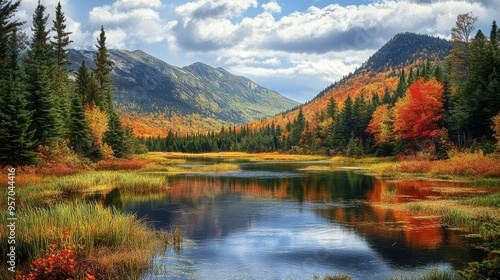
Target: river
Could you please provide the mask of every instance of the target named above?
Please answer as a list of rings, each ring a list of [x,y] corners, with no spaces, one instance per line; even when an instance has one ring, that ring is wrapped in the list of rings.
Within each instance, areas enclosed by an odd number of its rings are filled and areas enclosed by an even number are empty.
[[[358,171],[340,168],[333,171],[312,171],[303,169],[312,165],[331,166],[329,162],[240,163],[241,171],[233,172],[185,174],[168,177],[171,188],[167,196],[137,199],[120,197],[120,193],[115,191],[110,201],[125,211],[146,219],[156,228],[169,229],[180,227],[184,233],[185,241],[181,250],[168,249],[156,258],[154,268],[144,279],[310,279],[315,275],[323,276],[327,274],[345,273],[357,279],[381,279],[393,275],[404,275],[421,272],[431,268],[450,269],[461,269],[470,261],[481,260],[485,255],[484,251],[476,248],[463,232],[447,229],[441,226],[436,217],[413,216],[403,208],[382,208],[386,194],[393,194],[390,203],[401,203],[452,195],[466,196],[477,189],[458,184],[418,181],[392,182],[376,178]],[[192,164],[210,164],[206,162],[192,162]]]

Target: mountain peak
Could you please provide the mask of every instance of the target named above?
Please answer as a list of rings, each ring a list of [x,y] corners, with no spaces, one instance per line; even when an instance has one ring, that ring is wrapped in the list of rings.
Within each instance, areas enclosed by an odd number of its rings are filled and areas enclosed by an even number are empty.
[[[298,105],[298,103],[283,96],[276,92],[260,86],[246,78],[234,75],[221,68],[215,68],[201,62],[197,62],[182,68],[171,65],[140,50],[130,51],[110,50],[110,57],[115,63],[115,67],[112,73],[116,89],[113,94],[113,102],[122,113],[125,119],[134,120],[137,133],[144,135],[154,135],[151,127],[147,133],[139,131],[138,119],[141,119],[141,124],[146,126],[158,118],[161,127],[156,128],[164,134],[169,130],[187,132],[219,129],[224,124],[242,124],[274,115]],[[94,52],[79,52],[70,50],[70,58],[74,63],[72,67],[77,67],[84,58],[89,66],[93,65]],[[202,119],[204,123],[197,121]]]
[[[367,62],[363,64],[363,67],[359,69],[360,71],[364,69],[377,72],[387,70],[391,68],[399,68],[413,63],[420,59],[437,59],[442,60],[449,52],[451,48],[451,42],[440,38],[427,35],[418,34],[409,32],[405,32],[396,35],[374,54],[369,58]]]

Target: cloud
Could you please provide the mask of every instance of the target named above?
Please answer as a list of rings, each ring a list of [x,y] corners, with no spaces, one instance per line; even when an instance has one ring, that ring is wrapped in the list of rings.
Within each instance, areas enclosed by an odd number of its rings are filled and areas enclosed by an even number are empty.
[[[156,43],[167,40],[164,30],[165,26],[158,10],[162,5],[159,0],[155,0],[151,1],[147,0],[119,0],[110,5],[95,7],[89,12],[90,22],[97,26],[104,25],[107,35],[109,44],[109,48],[130,49],[136,48],[141,45],[151,43]]]
[[[84,29],[81,23],[75,20],[68,15],[67,11],[71,7],[70,0],[47,0],[42,3],[46,8],[46,12],[49,16],[48,24],[47,28],[51,28],[53,26],[52,21],[54,20],[55,12],[55,8],[59,2],[60,2],[66,18],[67,32],[71,32],[70,38],[73,42],[72,47],[79,48],[88,48],[93,45],[89,42],[90,32]],[[38,4],[38,0],[23,0],[17,13],[16,16],[20,21],[26,22],[22,29],[27,34],[31,36],[31,30],[33,18],[33,15]]]
[[[273,13],[281,13],[281,7],[276,1],[272,1],[262,5],[260,6],[266,11],[264,12]]]
[[[282,12],[281,8],[274,0],[261,5],[262,12],[251,17],[245,16],[247,11],[256,7],[256,1],[224,1],[200,0],[179,6],[175,9],[176,18],[170,22],[167,31],[171,50],[177,50],[206,57],[213,57],[217,63],[225,65],[230,71],[263,81],[273,78],[293,83],[299,81],[306,83],[306,77],[320,84],[319,89],[351,72],[386,42],[398,33],[409,31],[448,38],[458,14],[472,11],[476,15],[486,18],[480,24],[490,21],[500,10],[500,0],[473,1],[467,0],[449,0],[435,1],[403,0],[399,1],[383,0],[367,4],[343,6],[336,4],[331,4],[321,8],[311,6],[307,10],[294,12],[275,18],[272,14]]]

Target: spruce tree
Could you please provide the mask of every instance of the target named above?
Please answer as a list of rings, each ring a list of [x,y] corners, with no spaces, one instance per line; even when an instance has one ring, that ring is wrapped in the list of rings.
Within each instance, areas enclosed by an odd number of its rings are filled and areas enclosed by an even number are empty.
[[[96,99],[102,104],[95,104],[102,106],[109,116],[109,130],[105,133],[104,142],[107,144],[113,149],[114,156],[119,157],[123,157],[129,154],[126,148],[124,130],[121,124],[119,117],[115,111],[112,102],[111,94],[113,89],[112,78],[110,75],[113,69],[114,63],[110,60],[108,51],[106,47],[106,38],[104,28],[101,26],[101,32],[97,41],[96,48],[97,46],[97,51],[95,59],[95,68],[93,69],[93,73],[98,85],[99,93],[100,97]]]
[[[55,61],[54,78],[52,85],[54,93],[54,97],[57,107],[62,119],[65,120],[69,119],[70,115],[69,108],[70,110],[70,96],[68,72],[66,66],[72,63],[68,59],[68,52],[67,48],[72,41],[68,38],[71,32],[66,32],[66,19],[61,6],[60,1],[56,8],[55,19],[53,23],[52,31],[56,34],[52,38],[51,45],[53,49],[53,54]],[[68,122],[65,122],[65,135],[69,132]]]
[[[11,33],[11,38],[8,45],[9,49],[6,64],[8,68],[4,69],[7,75],[0,84],[0,90],[2,93],[0,100],[0,144],[0,163],[2,166],[7,165],[11,165],[15,166],[19,165],[32,164],[36,162],[36,154],[34,151],[33,132],[30,128],[31,114],[27,109],[26,92],[24,80],[25,76],[18,63],[19,54],[22,48],[22,42],[19,41],[16,31]]]
[[[8,69],[7,65],[9,49],[9,43],[10,37],[13,31],[17,30],[23,23],[16,20],[12,20],[12,18],[15,14],[21,2],[20,0],[14,1],[0,0],[0,81],[7,79],[8,75]]]
[[[93,72],[98,83],[100,96],[100,100],[102,101],[101,109],[107,110],[112,107],[111,100],[111,93],[113,89],[112,78],[110,75],[112,71],[114,66],[114,62],[110,60],[108,51],[106,45],[106,38],[105,31],[103,26],[101,26],[101,31],[96,45],[97,51],[95,59],[94,58],[95,66]]]
[[[72,95],[71,102],[71,111],[69,122],[69,138],[70,142],[69,145],[72,150],[79,154],[86,156],[90,155],[92,144],[92,137],[88,127],[84,112],[84,108],[80,98],[76,93]]]
[[[60,139],[62,133],[60,117],[56,110],[56,103],[54,99],[52,86],[54,65],[53,54],[51,46],[48,42],[48,31],[46,30],[48,18],[45,14],[46,7],[39,3],[33,16],[33,25],[32,29],[33,33],[26,59],[24,61],[27,77],[27,89],[29,94],[28,101],[28,109],[33,112],[31,127],[35,132],[35,140],[37,145],[43,145],[52,146],[56,140]]]

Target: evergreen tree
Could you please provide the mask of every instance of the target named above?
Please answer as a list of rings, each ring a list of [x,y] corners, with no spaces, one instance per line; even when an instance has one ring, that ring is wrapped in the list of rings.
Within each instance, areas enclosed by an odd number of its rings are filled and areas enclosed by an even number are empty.
[[[15,29],[11,34],[11,38],[8,45],[9,52],[7,57],[6,63],[9,67],[4,70],[7,75],[0,84],[0,90],[2,93],[0,100],[0,144],[0,163],[2,166],[7,165],[11,165],[15,166],[19,165],[32,164],[36,162],[36,154],[34,151],[33,132],[30,128],[31,114],[27,109],[26,91],[25,87],[24,74],[18,63],[19,54],[22,48],[22,43],[18,41],[18,37]]]
[[[95,69],[92,70],[98,83],[100,98],[99,98],[102,102],[101,108],[107,110],[112,107],[111,100],[111,93],[113,89],[112,79],[110,75],[112,71],[114,66],[114,62],[110,60],[108,51],[106,47],[106,38],[105,31],[103,26],[101,26],[101,31],[96,45],[97,51],[96,56],[94,60],[95,64]]]
[[[114,110],[112,110],[110,116],[109,123],[109,127],[108,131],[104,134],[104,142],[109,145],[112,149],[115,157],[119,157],[120,158],[125,156],[127,152],[124,140],[124,131],[118,116]]]
[[[102,100],[98,97],[100,96],[99,92],[99,88],[97,80],[95,78],[94,74],[89,72],[83,59],[81,64],[77,71],[75,84],[75,88],[76,92],[84,105],[99,106],[97,107],[102,108]]]
[[[72,64],[68,59],[68,52],[67,48],[72,41],[70,40],[69,35],[73,32],[66,32],[66,18],[62,10],[61,3],[60,5],[60,1],[56,7],[55,21],[53,19],[53,25],[52,30],[56,33],[53,37],[54,41],[51,42],[53,46],[57,66],[62,68],[67,65]]]
[[[492,24],[491,32],[490,33],[490,42],[494,49],[497,50],[498,50],[499,46],[499,40],[498,33],[499,29],[498,28],[495,19]]]
[[[84,110],[81,100],[76,93],[72,95],[71,102],[71,113],[69,121],[69,138],[70,142],[69,145],[71,149],[80,154],[86,156],[90,155],[92,144],[92,136],[89,130],[87,122],[85,117]]]
[[[305,124],[306,126],[306,121],[301,107],[297,116],[294,122],[291,127],[290,136],[288,144],[288,148],[292,148],[294,146],[298,146],[302,137],[302,133],[304,132]]]
[[[349,95],[344,103],[344,106],[340,112],[335,120],[332,130],[332,142],[331,146],[333,147],[334,152],[343,152],[347,146],[348,142],[353,131],[353,122],[352,118],[353,114],[353,103],[352,99]]]
[[[21,2],[20,0],[14,1],[0,0],[0,82],[5,79],[8,79],[8,69],[7,65],[9,50],[9,43],[10,37],[13,31],[17,30],[23,23],[16,20],[12,20],[12,18],[15,14]]]
[[[56,109],[51,82],[54,80],[53,73],[54,65],[53,54],[51,46],[48,42],[48,31],[46,30],[48,18],[45,14],[46,7],[39,3],[33,16],[33,25],[32,29],[33,33],[26,59],[24,61],[27,77],[27,89],[29,94],[28,101],[28,109],[33,112],[32,118],[31,129],[35,130],[35,140],[37,145],[46,145],[50,146],[54,144],[56,140],[60,138],[62,132],[61,128],[62,124]]]
[[[55,61],[54,78],[52,85],[54,93],[54,99],[57,104],[59,113],[60,113],[62,120],[66,120],[70,118],[70,114],[69,110],[71,106],[70,102],[71,98],[69,87],[68,71],[65,67],[71,63],[68,59],[68,52],[67,48],[72,41],[68,38],[71,32],[66,32],[66,19],[61,6],[60,1],[56,7],[55,20],[53,20],[53,25],[52,29],[55,33],[51,42]],[[64,122],[66,133],[69,133],[68,122]]]

